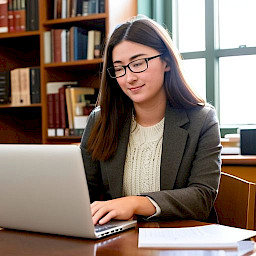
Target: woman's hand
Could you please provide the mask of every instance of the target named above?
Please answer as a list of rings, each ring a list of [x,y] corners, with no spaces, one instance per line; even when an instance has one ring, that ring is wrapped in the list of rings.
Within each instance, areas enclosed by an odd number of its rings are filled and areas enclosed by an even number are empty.
[[[96,201],[91,204],[91,209],[93,220],[94,225],[98,223],[102,225],[108,222],[112,219],[124,220],[128,220],[133,218],[135,214],[140,215],[146,216],[150,216],[154,214],[156,210],[155,208],[148,198],[143,196],[126,196],[128,197],[123,197],[107,201]]]

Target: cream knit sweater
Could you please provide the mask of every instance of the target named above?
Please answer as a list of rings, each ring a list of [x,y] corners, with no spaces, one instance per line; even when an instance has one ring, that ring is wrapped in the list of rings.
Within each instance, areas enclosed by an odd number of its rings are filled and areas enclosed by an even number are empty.
[[[144,127],[138,124],[133,118],[132,120],[128,146],[124,170],[123,185],[123,196],[140,195],[141,193],[150,192],[160,191],[160,168],[162,149],[162,145],[164,125],[164,118],[158,123],[150,127]]]

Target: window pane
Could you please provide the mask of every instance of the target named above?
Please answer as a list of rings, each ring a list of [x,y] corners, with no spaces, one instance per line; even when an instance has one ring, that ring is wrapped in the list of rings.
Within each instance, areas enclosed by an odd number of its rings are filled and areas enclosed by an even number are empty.
[[[219,7],[220,41],[220,48],[237,48],[240,46],[256,46],[256,35],[255,31],[256,17],[255,13],[256,9],[256,0],[219,0]]]
[[[204,5],[205,0],[177,0],[178,8],[178,47],[180,52],[184,52],[203,51],[205,50],[205,3]]]
[[[201,58],[202,59],[190,59],[184,60],[182,61],[184,70],[185,72],[185,77],[189,84],[192,88],[198,95],[204,99],[206,99],[206,76],[205,59]]]
[[[256,64],[256,55],[249,55],[245,56],[224,57],[220,58],[220,72],[219,70],[220,78],[220,120],[221,124],[256,124],[256,76],[255,68]]]

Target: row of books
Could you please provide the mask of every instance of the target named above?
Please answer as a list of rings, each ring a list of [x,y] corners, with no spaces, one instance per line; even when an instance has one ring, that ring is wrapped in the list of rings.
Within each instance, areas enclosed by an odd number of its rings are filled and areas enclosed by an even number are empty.
[[[38,4],[38,0],[0,0],[0,33],[9,33],[16,32],[29,31],[38,30],[39,26],[39,16],[38,12],[39,8]]]
[[[101,54],[101,49],[102,35],[101,31],[95,30],[88,30],[81,27],[73,26],[69,29],[53,29],[49,31],[44,31],[44,57],[45,63],[75,61],[75,60],[99,58]]]
[[[19,106],[40,103],[41,99],[40,98],[40,67],[28,67],[26,68],[19,68],[8,71],[0,72],[0,104],[7,104],[11,103],[12,106]]]
[[[53,18],[56,19],[61,18],[61,19],[79,16],[85,16],[90,14],[103,13],[105,12],[105,0],[54,0]]]
[[[80,136],[87,123],[87,119],[90,113],[93,109],[95,105],[98,93],[98,89],[86,87],[80,87],[76,81],[65,81],[63,82],[48,82],[46,85],[47,93],[48,127],[48,136],[70,136],[75,135]]]

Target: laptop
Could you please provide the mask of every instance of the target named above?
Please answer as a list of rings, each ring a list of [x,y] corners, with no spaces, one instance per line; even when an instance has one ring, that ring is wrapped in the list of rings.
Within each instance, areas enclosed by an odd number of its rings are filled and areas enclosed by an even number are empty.
[[[105,225],[98,225],[94,226],[92,220],[89,195],[82,157],[80,148],[75,145],[38,145],[16,144],[2,144],[0,147],[0,227],[12,229],[78,237],[95,239],[107,236],[136,226],[136,220],[126,221],[111,221]]]

